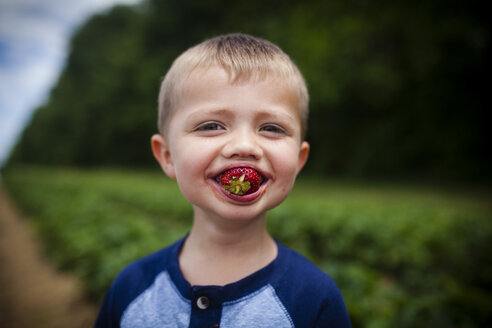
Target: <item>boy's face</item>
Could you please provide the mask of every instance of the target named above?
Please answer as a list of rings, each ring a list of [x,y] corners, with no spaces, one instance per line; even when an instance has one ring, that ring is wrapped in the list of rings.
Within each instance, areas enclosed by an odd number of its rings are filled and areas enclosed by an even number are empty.
[[[226,72],[222,68],[213,67],[207,70],[199,70],[192,73],[186,82],[169,122],[166,137],[156,135],[152,137],[152,148],[155,156],[168,176],[176,178],[183,195],[193,204],[196,214],[198,209],[207,215],[216,216],[227,219],[249,219],[265,215],[266,211],[280,204],[287,196],[291,190],[297,174],[306,162],[310,146],[301,140],[301,125],[297,106],[298,100],[296,95],[282,80],[270,77],[260,81],[248,81],[234,84],[230,83]],[[258,191],[248,195],[240,196],[232,195],[217,182],[223,172],[234,167],[249,167],[258,171],[264,180]]]

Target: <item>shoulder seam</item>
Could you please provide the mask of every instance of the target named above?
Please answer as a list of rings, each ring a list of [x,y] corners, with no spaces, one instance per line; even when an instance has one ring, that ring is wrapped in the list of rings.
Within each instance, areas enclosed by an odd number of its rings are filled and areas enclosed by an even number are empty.
[[[129,302],[123,310],[120,319],[120,326],[123,321],[128,311],[135,302],[140,299],[141,296],[143,295],[154,286],[157,278],[163,273],[167,273],[166,270],[164,270],[155,275],[153,280],[151,284],[150,284],[138,294]]]
[[[284,313],[285,315],[288,319],[291,326],[292,327],[294,328],[295,326],[291,317],[289,313],[279,298],[274,287],[269,284],[267,287],[272,290],[272,291],[274,298],[278,305]]]

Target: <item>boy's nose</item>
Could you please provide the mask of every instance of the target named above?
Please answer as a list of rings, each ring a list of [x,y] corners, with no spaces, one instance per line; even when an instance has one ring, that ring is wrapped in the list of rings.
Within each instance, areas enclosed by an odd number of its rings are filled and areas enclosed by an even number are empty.
[[[257,140],[257,136],[251,131],[246,131],[242,130],[231,134],[231,138],[227,142],[223,148],[222,153],[224,157],[229,158],[237,157],[242,158],[249,159],[253,159],[257,160],[261,158],[262,154],[262,150]]]

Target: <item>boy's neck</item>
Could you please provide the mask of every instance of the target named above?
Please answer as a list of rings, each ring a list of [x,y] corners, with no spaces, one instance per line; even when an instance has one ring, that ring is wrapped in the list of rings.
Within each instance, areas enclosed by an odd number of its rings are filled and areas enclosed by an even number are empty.
[[[179,264],[185,278],[192,285],[225,285],[239,280],[259,270],[269,264],[277,255],[277,245],[266,230],[266,216],[244,221],[232,221],[219,218],[210,218],[195,209],[195,216],[193,226],[189,235],[184,244],[179,257]]]

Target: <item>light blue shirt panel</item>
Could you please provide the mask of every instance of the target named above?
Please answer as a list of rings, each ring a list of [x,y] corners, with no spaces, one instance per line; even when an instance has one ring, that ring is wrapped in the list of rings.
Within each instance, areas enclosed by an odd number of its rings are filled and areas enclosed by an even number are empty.
[[[121,328],[146,327],[151,328],[155,327],[164,328],[179,327],[189,327],[191,306],[190,301],[182,297],[176,289],[167,272],[163,272],[156,277],[153,284],[135,299],[126,309],[122,317]],[[251,327],[252,322],[257,328],[272,328],[295,327],[288,313],[278,298],[272,286],[268,285],[263,288],[238,300],[224,303],[223,306],[220,326],[225,328],[232,327],[236,328]]]
[[[228,302],[223,304],[222,316],[220,326],[227,328],[232,327],[236,328],[251,327],[253,323],[255,328],[267,328],[274,327],[279,328],[290,327],[295,327],[287,311],[277,296],[274,289],[271,285],[268,285],[258,291],[233,302]]]
[[[153,284],[129,304],[122,317],[121,324],[121,328],[149,327],[148,328],[158,327],[161,328],[182,328],[189,327],[191,306],[189,301],[182,297],[176,289],[167,272],[162,272],[156,278]]]

